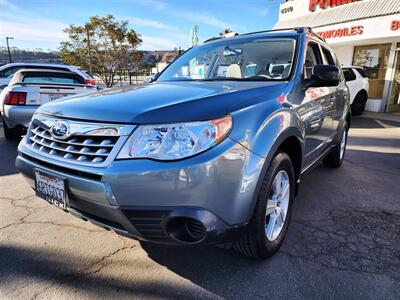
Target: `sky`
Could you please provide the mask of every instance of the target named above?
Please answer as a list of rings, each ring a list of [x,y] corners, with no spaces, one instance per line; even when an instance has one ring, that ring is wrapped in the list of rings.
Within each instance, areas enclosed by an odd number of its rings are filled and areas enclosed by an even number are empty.
[[[230,28],[234,31],[241,33],[270,29],[277,23],[280,0],[0,0],[0,47],[6,45],[5,36],[10,36],[15,38],[10,41],[10,45],[23,49],[30,49],[57,50],[61,41],[67,38],[63,31],[69,24],[82,25],[93,15],[104,16],[111,13],[118,20],[128,20],[131,27],[142,36],[143,43],[139,49],[146,50],[171,50],[177,47],[188,48],[190,28],[194,25],[198,25],[199,29],[198,33],[200,41],[216,36],[225,28]]]

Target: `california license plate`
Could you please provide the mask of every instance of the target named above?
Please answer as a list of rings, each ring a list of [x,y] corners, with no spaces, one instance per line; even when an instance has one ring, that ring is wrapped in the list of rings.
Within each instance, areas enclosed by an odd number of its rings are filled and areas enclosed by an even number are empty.
[[[48,94],[49,100],[49,101],[53,101],[58,99],[64,97],[68,96],[68,94]]]
[[[35,177],[36,195],[39,197],[44,199],[60,208],[65,209],[66,206],[65,201],[65,180],[56,176],[45,173],[39,171],[35,171]]]

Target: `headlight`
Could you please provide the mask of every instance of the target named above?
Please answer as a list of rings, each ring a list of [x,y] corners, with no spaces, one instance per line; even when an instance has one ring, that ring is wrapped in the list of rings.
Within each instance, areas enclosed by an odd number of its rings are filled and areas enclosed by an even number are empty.
[[[230,115],[219,119],[202,122],[180,123],[160,125],[146,125],[136,128],[123,147],[117,157],[118,159],[137,158],[149,158],[159,160],[176,160],[192,156],[208,149],[222,141],[227,135],[231,129],[232,125],[232,119]]]

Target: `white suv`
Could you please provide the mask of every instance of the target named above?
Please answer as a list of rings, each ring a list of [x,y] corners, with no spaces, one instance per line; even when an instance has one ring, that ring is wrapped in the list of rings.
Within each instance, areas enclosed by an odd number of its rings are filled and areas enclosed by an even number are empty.
[[[364,112],[367,100],[368,100],[369,80],[363,68],[355,66],[345,66],[347,67],[342,67],[347,85],[349,90],[350,96],[351,109],[353,115],[360,115]]]
[[[4,87],[8,85],[12,77],[18,70],[23,69],[45,69],[49,70],[50,69],[62,71],[67,71],[75,73],[79,75],[85,79],[86,84],[96,86],[96,81],[93,77],[83,70],[76,66],[65,65],[61,64],[34,63],[10,63],[0,67],[0,90],[4,89]]]

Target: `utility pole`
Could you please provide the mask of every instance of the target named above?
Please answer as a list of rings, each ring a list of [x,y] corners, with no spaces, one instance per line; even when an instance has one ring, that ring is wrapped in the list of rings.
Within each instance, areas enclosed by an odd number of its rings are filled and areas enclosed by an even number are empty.
[[[12,63],[11,54],[9,44],[9,39],[15,39],[12,37],[5,37],[6,39],[7,49],[8,51],[9,63]]]
[[[90,41],[89,26],[86,25],[85,28],[86,26],[87,42],[88,53],[89,65],[89,72],[91,76],[93,76],[92,69],[92,61],[91,52]]]

